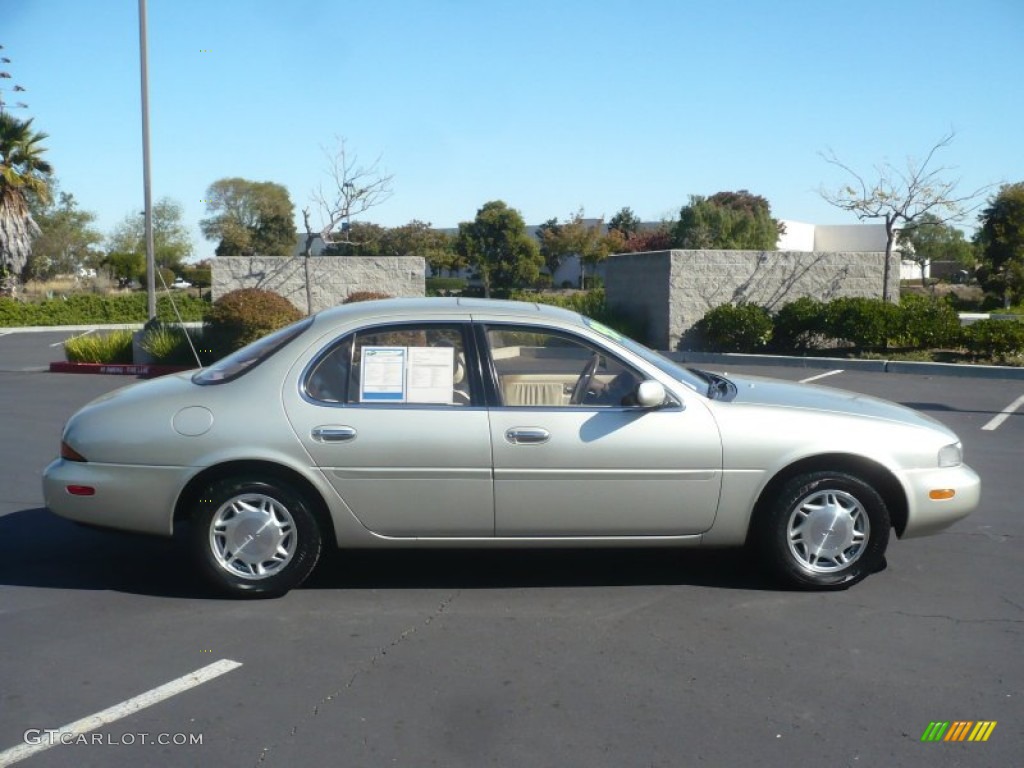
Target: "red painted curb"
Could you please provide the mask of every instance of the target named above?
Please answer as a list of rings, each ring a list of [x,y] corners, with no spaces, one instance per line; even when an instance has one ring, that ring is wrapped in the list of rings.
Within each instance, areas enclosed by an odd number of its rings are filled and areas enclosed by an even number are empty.
[[[97,374],[116,375],[127,375],[145,377],[156,377],[188,370],[188,367],[178,366],[146,364],[113,364],[91,363],[51,362],[48,371],[56,373]]]

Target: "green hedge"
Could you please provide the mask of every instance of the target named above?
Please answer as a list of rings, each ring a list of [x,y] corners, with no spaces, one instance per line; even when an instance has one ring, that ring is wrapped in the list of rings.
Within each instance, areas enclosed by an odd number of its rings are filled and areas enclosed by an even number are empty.
[[[763,307],[752,304],[725,304],[712,309],[696,324],[695,329],[704,344],[710,351],[727,352],[752,352],[763,350],[771,340],[773,333],[773,321],[770,312]]]
[[[135,293],[127,295],[103,296],[92,294],[77,294],[64,298],[48,299],[38,303],[23,302],[8,298],[0,298],[0,327],[145,323],[148,319],[148,309],[147,296],[143,293]],[[191,296],[177,295],[173,298],[184,321],[201,321],[207,316],[211,306],[208,301]],[[169,296],[163,295],[157,297],[157,309],[158,319],[168,322],[178,321]]]

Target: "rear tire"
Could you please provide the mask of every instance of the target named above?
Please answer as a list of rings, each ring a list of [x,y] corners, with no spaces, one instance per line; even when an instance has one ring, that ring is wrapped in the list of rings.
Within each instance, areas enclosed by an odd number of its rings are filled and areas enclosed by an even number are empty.
[[[757,522],[756,543],[764,562],[771,572],[788,586],[806,589],[842,589],[851,586],[884,566],[884,557],[890,534],[891,523],[884,500],[874,488],[858,477],[842,472],[815,472],[797,476],[784,485],[777,499]]]
[[[319,526],[306,498],[286,483],[249,477],[237,477],[214,482],[200,497],[192,521],[191,542],[201,570],[208,581],[220,592],[233,597],[277,597],[300,585],[312,572],[318,560],[322,544]]]

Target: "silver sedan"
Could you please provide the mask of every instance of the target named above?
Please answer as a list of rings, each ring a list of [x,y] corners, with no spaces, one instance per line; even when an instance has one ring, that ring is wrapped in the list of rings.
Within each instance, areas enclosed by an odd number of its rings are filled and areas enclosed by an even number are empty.
[[[880,568],[890,538],[932,534],[963,518],[979,504],[980,479],[963,461],[961,444],[953,431],[925,415],[887,401],[818,386],[689,370],[584,316],[542,305],[470,299],[396,299],[346,305],[306,318],[200,370],[135,384],[95,400],[76,413],[65,426],[59,457],[43,473],[45,504],[58,515],[87,524],[167,536],[187,524],[199,566],[219,590],[237,596],[277,596],[304,582],[327,542],[343,547],[748,546],[782,584],[805,588],[845,588]]]

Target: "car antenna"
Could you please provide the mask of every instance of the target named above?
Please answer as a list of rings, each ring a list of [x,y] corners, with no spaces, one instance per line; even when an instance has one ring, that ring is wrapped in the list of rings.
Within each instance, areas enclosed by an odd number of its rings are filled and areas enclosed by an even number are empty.
[[[171,304],[180,326],[200,370],[204,367],[191,337],[185,325],[180,312],[175,302],[173,293],[167,284],[161,269],[157,269],[156,273],[160,280]]]

